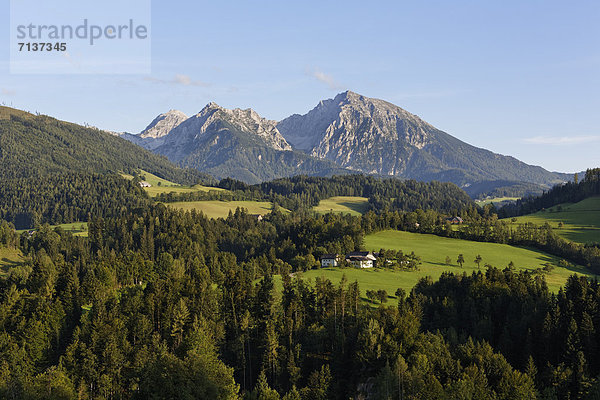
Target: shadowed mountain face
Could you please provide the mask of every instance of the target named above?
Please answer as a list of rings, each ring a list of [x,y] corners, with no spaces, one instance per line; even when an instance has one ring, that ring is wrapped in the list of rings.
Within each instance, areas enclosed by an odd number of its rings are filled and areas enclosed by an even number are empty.
[[[312,110],[304,115],[293,115],[280,122],[277,127],[289,143],[295,148],[315,157],[330,160],[342,167],[367,173],[425,180],[451,181],[464,187],[475,182],[491,180],[507,180],[550,185],[570,179],[570,175],[550,172],[540,167],[528,165],[512,157],[497,154],[472,146],[453,137],[397,106],[382,100],[368,98],[349,91],[338,95],[333,99],[322,101]]]

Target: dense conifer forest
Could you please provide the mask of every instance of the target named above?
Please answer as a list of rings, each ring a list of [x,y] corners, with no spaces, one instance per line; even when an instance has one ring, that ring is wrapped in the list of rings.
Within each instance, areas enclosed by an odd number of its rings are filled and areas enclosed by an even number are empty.
[[[0,244],[20,248],[27,261],[0,280],[0,396],[7,398],[77,398],[114,399],[153,398],[345,399],[358,396],[375,399],[402,398],[437,398],[546,399],[589,398],[599,391],[597,357],[599,336],[598,283],[575,277],[557,294],[549,293],[543,275],[491,268],[471,275],[445,274],[437,283],[424,278],[410,293],[397,290],[398,305],[373,308],[362,300],[360,282],[305,281],[292,275],[294,271],[317,267],[320,254],[360,250],[365,233],[390,228],[489,241],[540,244],[555,240],[548,228],[530,226],[516,232],[504,229],[491,206],[481,210],[470,204],[456,209],[467,223],[459,230],[450,229],[444,212],[433,201],[428,210],[369,212],[362,217],[329,214],[318,216],[302,210],[286,215],[276,208],[261,221],[240,209],[225,219],[210,219],[199,213],[173,210],[147,199],[136,208],[110,215],[90,214],[88,238],[74,236],[69,232],[43,224],[32,234],[17,235],[9,223],[0,225]],[[590,260],[590,268],[598,267],[598,248]],[[283,288],[277,290],[273,275],[281,275]],[[422,197],[437,197],[425,191]]]
[[[197,173],[176,168],[163,159],[122,143],[122,139],[41,116],[0,114],[0,250],[20,255],[20,261],[4,265],[0,272],[0,398],[13,399],[443,399],[591,399],[600,397],[600,284],[574,275],[558,293],[549,292],[542,270],[527,272],[486,266],[473,274],[445,273],[437,282],[425,277],[410,291],[399,289],[393,294],[398,303],[386,305],[386,291],[364,291],[358,281],[303,280],[297,273],[319,267],[320,255],[364,250],[364,235],[387,229],[538,248],[595,272],[600,272],[600,247],[571,242],[558,236],[549,225],[524,224],[514,227],[497,217],[520,214],[598,194],[598,170],[589,170],[580,181],[559,186],[537,198],[529,198],[499,212],[491,204],[480,209],[457,185],[435,182],[426,183],[352,175],[323,178],[298,176],[251,186],[228,178],[217,183]],[[259,219],[240,208],[225,218],[211,219],[197,211],[185,212],[168,207],[169,202],[190,200],[257,200],[273,202],[273,211]],[[135,174],[141,169],[179,183],[212,183],[228,191],[163,194],[151,199],[138,185],[139,177],[128,182],[120,173]],[[358,196],[368,198],[368,209],[363,216],[311,213],[312,206],[331,196]],[[88,223],[88,237],[77,236],[55,225],[75,221]],[[417,269],[418,255],[381,251],[393,263],[406,262]],[[454,227],[447,218],[460,216],[465,223]],[[101,150],[92,155],[87,145]],[[364,299],[380,298],[379,305]]]
[[[519,200],[513,205],[507,205],[500,210],[500,215],[504,217],[528,214],[548,208],[561,203],[575,203],[594,195],[600,195],[600,168],[588,169],[583,177],[576,176],[574,181],[555,186],[548,191],[537,197],[531,196]]]

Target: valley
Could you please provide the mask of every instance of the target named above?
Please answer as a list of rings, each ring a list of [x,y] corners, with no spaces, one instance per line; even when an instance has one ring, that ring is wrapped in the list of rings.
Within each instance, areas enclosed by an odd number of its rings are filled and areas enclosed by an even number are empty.
[[[319,113],[340,106],[340,114],[325,112],[324,124],[335,114],[342,119],[325,129],[346,138],[340,142],[327,137],[298,140],[298,127],[265,120],[251,110],[228,110],[211,103],[193,118],[177,112],[162,113],[141,136],[114,135],[41,116],[0,110],[0,268],[0,323],[3,333],[0,349],[0,398],[48,398],[47,393],[66,393],[60,398],[151,398],[160,392],[159,398],[257,398],[272,383],[274,399],[329,398],[314,395],[315,383],[335,379],[340,398],[349,398],[386,374],[382,356],[392,359],[395,368],[409,362],[413,394],[424,393],[420,379],[442,380],[448,392],[431,393],[424,398],[455,398],[457,382],[488,382],[491,398],[514,398],[512,390],[527,388],[520,398],[530,400],[551,381],[536,382],[535,363],[555,377],[560,374],[571,343],[597,344],[591,332],[598,331],[600,248],[589,244],[597,237],[600,169],[589,169],[579,182],[560,183],[537,197],[528,197],[498,209],[477,202],[455,183],[495,177],[498,168],[528,169],[516,160],[495,155],[491,165],[484,150],[471,149],[393,105],[349,93],[318,106]],[[495,205],[522,188],[526,192],[568,177],[534,168],[525,177],[541,183],[525,184],[501,179],[479,185]],[[350,262],[361,263],[359,249],[377,252],[385,248],[383,267],[361,269],[347,266],[318,268],[321,254],[353,254]],[[446,143],[470,153],[482,176],[469,172],[464,159],[442,156],[443,164],[426,151]],[[477,358],[486,361],[475,379],[467,375],[473,365],[464,351],[469,346],[488,346]],[[363,148],[392,152],[394,176],[382,177],[390,166],[373,161]],[[455,377],[414,365],[422,359],[460,367]],[[579,345],[578,357],[595,375],[594,350]],[[127,141],[123,137],[178,159],[188,170]],[[400,139],[390,139],[390,122],[380,121],[381,110],[399,125]],[[328,147],[349,154],[343,163],[328,153]],[[301,397],[289,388],[288,377],[297,376]],[[555,385],[567,393],[571,380]],[[357,174],[366,164],[373,174]],[[293,117],[302,128],[307,117]],[[372,143],[373,136],[382,141],[379,148]],[[447,169],[455,161],[465,167]],[[357,144],[346,149],[346,139]],[[569,306],[582,312],[568,314]]]

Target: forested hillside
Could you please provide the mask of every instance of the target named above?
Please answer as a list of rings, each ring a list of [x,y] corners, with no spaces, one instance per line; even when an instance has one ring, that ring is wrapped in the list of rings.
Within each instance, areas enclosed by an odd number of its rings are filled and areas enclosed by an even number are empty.
[[[18,178],[0,179],[0,219],[11,222],[19,229],[34,228],[42,223],[57,224],[88,220],[90,216],[115,217],[149,205],[151,201],[137,183],[130,182],[115,174],[106,175],[91,173],[57,173],[41,175],[37,178]]]
[[[391,210],[413,211],[419,209],[426,210],[430,209],[455,214],[461,210],[475,205],[472,199],[462,190],[452,183],[422,182],[392,178],[379,178],[357,174],[352,175],[334,176],[330,178],[319,177],[296,176],[289,178],[283,178],[255,185],[249,185],[243,182],[228,178],[220,181],[218,186],[229,191],[224,193],[202,193],[166,194],[157,196],[157,200],[167,202],[217,199],[222,200],[259,200],[270,201],[290,210],[307,210],[319,204],[320,200],[336,196],[357,196],[369,198],[369,209],[375,212]]]
[[[529,214],[562,203],[576,203],[588,197],[596,195],[600,195],[600,168],[587,169],[584,178],[580,180],[576,179],[572,182],[568,182],[564,184],[555,186],[540,196],[535,197],[531,196],[517,201],[516,204],[507,205],[500,210],[501,217]]]
[[[89,238],[74,237],[68,232],[43,227],[31,236],[23,233],[19,243],[28,260],[22,266],[14,267],[0,283],[0,392],[3,398],[97,398],[295,399],[345,399],[359,395],[375,399],[401,398],[574,399],[598,392],[598,364],[595,356],[599,344],[598,283],[575,278],[557,296],[549,293],[542,275],[493,268],[467,276],[445,275],[437,284],[425,279],[409,294],[397,290],[398,306],[373,308],[363,303],[360,282],[333,282],[319,278],[313,283],[289,276],[291,271],[316,265],[316,256],[328,252],[345,252],[359,249],[365,232],[389,228],[438,230],[446,227],[435,212],[368,214],[361,218],[331,214],[323,216],[271,213],[262,222],[240,210],[226,219],[210,220],[196,213],[185,213],[157,205],[114,218],[93,218],[89,225]],[[469,231],[472,236],[485,235],[488,217],[473,215]],[[284,282],[278,295],[271,274],[280,274]]]
[[[88,220],[88,215],[115,216],[149,203],[147,197],[137,184],[133,184],[120,177],[120,173],[135,174],[142,169],[175,182],[187,184],[213,181],[210,177],[193,170],[183,170],[173,165],[165,158],[147,151],[129,142],[101,131],[61,121],[45,116],[38,116],[5,107],[0,107],[0,218],[11,222],[19,229],[33,228],[40,223],[54,224]]]
[[[131,173],[141,169],[175,182],[185,184],[191,184],[210,180],[207,176],[193,170],[183,170],[176,167],[165,158],[145,150],[127,141],[99,130],[57,120],[47,116],[31,114],[5,107],[0,107],[0,179],[13,178],[36,178],[39,184],[43,184],[43,178],[46,174],[67,172],[116,173],[120,172]]]

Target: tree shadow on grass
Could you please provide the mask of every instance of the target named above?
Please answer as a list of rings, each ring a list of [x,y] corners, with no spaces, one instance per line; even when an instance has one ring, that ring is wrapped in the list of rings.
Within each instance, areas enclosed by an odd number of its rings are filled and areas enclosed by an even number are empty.
[[[9,268],[18,266],[22,264],[22,262],[8,259],[9,258],[2,258],[1,263],[2,265],[7,267]]]
[[[339,204],[361,214],[363,214],[367,212],[368,208],[369,207],[368,202],[340,202]]]

